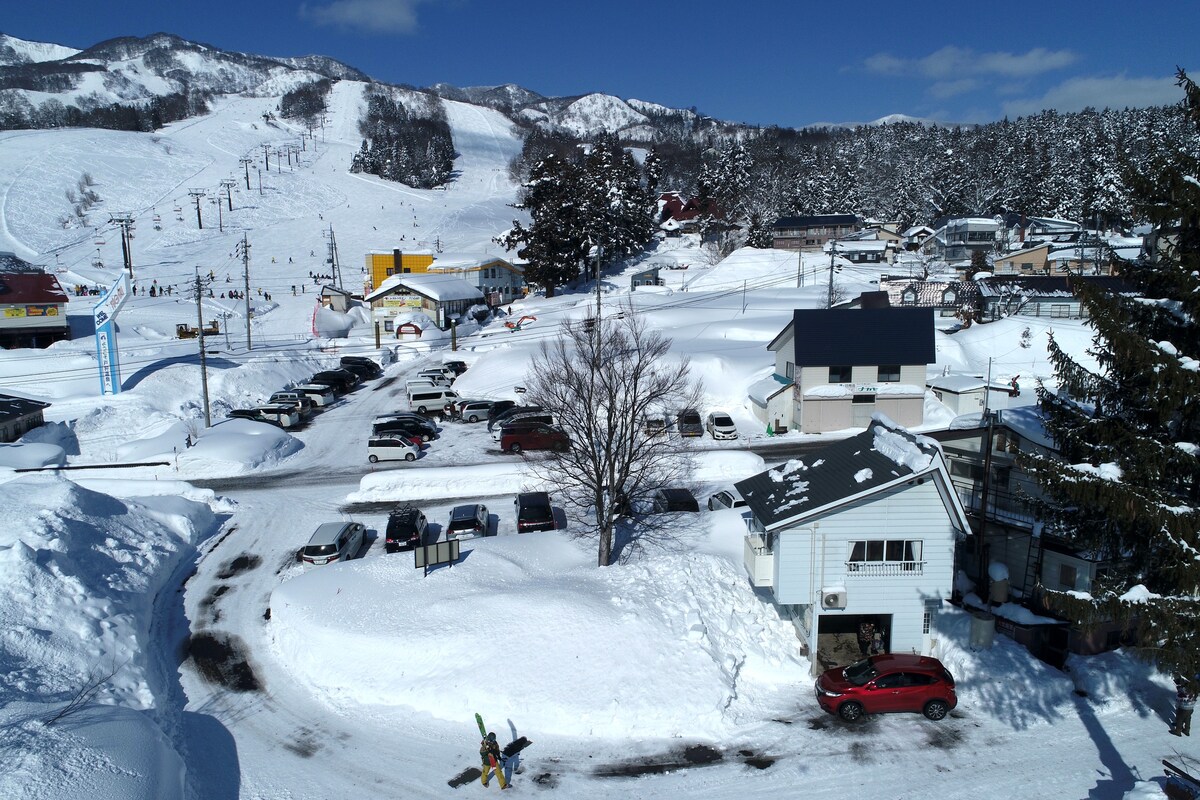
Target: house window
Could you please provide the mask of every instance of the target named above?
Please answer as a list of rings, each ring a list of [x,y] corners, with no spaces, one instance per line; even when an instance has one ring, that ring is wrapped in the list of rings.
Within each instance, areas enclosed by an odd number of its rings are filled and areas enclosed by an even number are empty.
[[[849,366],[831,366],[829,369],[829,383],[849,383],[852,379],[852,368]]]
[[[388,277],[397,273],[395,267],[388,267],[385,269],[385,273]]]
[[[950,467],[951,475],[955,477],[967,478],[975,482],[981,482],[983,475],[983,469],[981,465],[975,464],[968,461],[957,459],[951,461]]]
[[[951,304],[955,303],[956,299],[956,294],[954,290],[948,289],[943,293],[942,298],[942,302],[945,304]]]
[[[899,365],[882,365],[878,367],[878,382],[900,382],[901,373]]]
[[[909,289],[903,292],[902,297],[902,304],[915,304],[917,297],[915,290]]]
[[[921,540],[861,540],[849,542],[850,554],[846,564],[848,572],[853,573],[873,575],[898,575],[914,573],[920,574],[923,565]]]
[[[1022,262],[1020,266],[1022,272],[1032,272],[1034,267],[1033,262]]]
[[[794,380],[795,374],[795,366],[793,362],[787,361],[785,364],[785,377],[789,380]]]
[[[384,330],[387,332],[392,332],[394,329],[394,320],[389,319],[384,321]]]
[[[1076,587],[1077,575],[1077,567],[1065,564],[1060,565],[1059,576],[1060,589],[1065,590],[1074,590]]]
[[[855,394],[852,398],[852,404],[875,404],[875,394]]]

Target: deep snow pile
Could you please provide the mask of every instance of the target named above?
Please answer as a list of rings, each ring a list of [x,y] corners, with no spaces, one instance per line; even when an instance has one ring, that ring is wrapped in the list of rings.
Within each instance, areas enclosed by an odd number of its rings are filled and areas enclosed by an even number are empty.
[[[299,574],[275,590],[271,600],[273,645],[294,676],[335,708],[352,713],[361,706],[406,706],[444,720],[468,719],[475,711],[494,719],[519,714],[522,727],[530,731],[581,736],[722,736],[746,716],[770,705],[775,691],[808,681],[808,663],[796,657],[795,636],[770,606],[757,599],[730,555],[740,547],[742,524],[738,514],[713,515],[713,547],[699,547],[691,528],[707,526],[680,519],[684,541],[677,550],[620,567],[597,569],[594,551],[557,531],[465,541],[461,563],[421,576],[407,554],[339,564]],[[372,680],[346,681],[347,674],[372,675]],[[393,609],[397,613],[367,614],[363,609]]]
[[[0,512],[6,520],[0,538],[0,672],[0,748],[6,752],[6,768],[0,774],[0,795],[6,798],[52,796],[146,798],[177,796],[182,789],[182,764],[156,723],[170,717],[162,707],[162,646],[150,634],[156,596],[182,560],[194,554],[193,546],[216,528],[211,495],[180,483],[119,481],[95,484],[127,496],[123,500],[54,475],[11,477],[9,481],[0,484]],[[101,684],[93,705],[52,725],[43,724],[95,680]]]

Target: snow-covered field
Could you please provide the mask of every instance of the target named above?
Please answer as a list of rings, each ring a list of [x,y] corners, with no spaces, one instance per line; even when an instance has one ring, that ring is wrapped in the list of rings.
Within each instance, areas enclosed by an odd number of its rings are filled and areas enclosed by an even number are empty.
[[[968,617],[948,607],[938,652],[959,680],[960,707],[942,723],[898,715],[848,727],[819,711],[792,629],[749,587],[741,566],[743,521],[733,511],[684,516],[673,539],[606,570],[596,569],[593,543],[564,531],[515,536],[511,495],[535,486],[518,457],[498,454],[483,426],[447,424],[415,466],[368,466],[364,449],[371,417],[403,407],[403,374],[447,356],[448,339],[388,348],[386,376],[340,402],[292,433],[224,416],[353,353],[380,354],[362,317],[316,312],[313,273],[325,275],[326,236],[334,229],[346,286],[359,286],[363,252],[394,247],[499,252],[490,239],[510,225],[515,190],[506,170],[521,141],[506,119],[487,109],[447,102],[460,177],[444,191],[421,191],[345,171],[358,139],[362,84],[337,82],[327,123],[294,164],[245,178],[238,160],[298,139],[298,131],[262,118],[273,98],[227,98],[211,114],[150,134],[71,130],[0,133],[0,246],[56,272],[65,287],[109,285],[120,265],[119,239],[103,223],[116,211],[135,216],[134,271],[139,289],[118,318],[124,393],[101,398],[89,325],[92,297],[72,298],[69,311],[80,338],[42,351],[0,351],[0,391],[49,400],[48,425],[0,451],[0,581],[0,740],[5,756],[1,798],[220,798],[446,797],[451,779],[476,762],[475,711],[505,740],[529,736],[515,787],[562,797],[956,797],[1118,798],[1161,772],[1160,758],[1191,758],[1190,740],[1169,739],[1170,682],[1121,653],[1071,660],[1069,674],[1051,670],[1003,636],[990,651],[969,650]],[[660,264],[666,286],[629,291],[628,276],[615,269],[601,285],[605,306],[631,308],[670,336],[704,386],[705,409],[729,411],[743,436],[727,450],[703,438],[694,483],[699,496],[761,469],[766,436],[750,414],[745,388],[773,369],[767,345],[799,307],[820,307],[828,292],[826,259],[747,249],[714,266],[687,237],[665,241],[627,270]],[[462,327],[457,356],[472,366],[455,386],[462,395],[512,399],[530,360],[561,320],[588,316],[595,299],[579,292],[513,303],[513,313],[538,318],[514,332],[497,324]],[[1080,322],[1015,319],[937,336],[938,368],[983,374],[991,358],[993,380],[1051,378],[1045,334],[1078,355],[1092,338]],[[461,562],[422,574],[407,555],[382,553],[383,502],[418,503],[438,531],[458,502],[487,503],[495,536],[464,543]],[[305,571],[294,557],[318,523],[352,516],[369,528],[361,559]],[[196,341],[174,339],[174,325],[197,321],[185,284],[212,271],[213,297],[203,299],[202,316],[222,321],[222,335],[208,341],[212,428],[204,427]],[[244,280],[236,243],[249,240],[252,349],[246,347],[246,302],[221,297]],[[86,172],[101,200],[81,228],[66,195]],[[872,288],[877,272],[847,267],[837,280],[850,294]],[[232,208],[217,219],[218,184],[233,177]],[[90,469],[32,474],[13,470],[62,463]],[[928,427],[948,424],[949,410],[930,400]],[[190,189],[204,189],[199,230]],[[76,697],[90,702],[46,725]],[[226,664],[220,680],[197,665]]]

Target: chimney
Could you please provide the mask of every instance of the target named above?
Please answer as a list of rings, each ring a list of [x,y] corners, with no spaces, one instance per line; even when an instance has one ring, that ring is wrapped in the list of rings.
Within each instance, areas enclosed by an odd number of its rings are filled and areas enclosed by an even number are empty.
[[[397,248],[398,249],[393,249],[393,262],[394,272],[392,273],[398,275],[403,273],[402,262],[402,254],[401,250]]]

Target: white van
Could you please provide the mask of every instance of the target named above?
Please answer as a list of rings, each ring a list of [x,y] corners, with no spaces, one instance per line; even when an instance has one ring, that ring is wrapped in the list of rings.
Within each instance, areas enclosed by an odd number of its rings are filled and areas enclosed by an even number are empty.
[[[439,387],[444,387],[444,384],[438,384],[431,380],[424,378],[414,378],[406,381],[406,389],[410,394],[414,391]]]
[[[450,385],[455,377],[451,374],[447,374],[448,371],[441,368],[433,368],[429,369],[424,369],[418,372],[416,376],[417,379],[424,379],[428,378],[438,385]]]
[[[432,411],[442,412],[446,405],[459,400],[459,395],[452,390],[444,387],[409,387],[409,400],[412,410],[422,414]]]
[[[289,428],[300,424],[301,418],[299,410],[296,406],[273,403],[268,403],[255,408],[266,420],[285,428]]]
[[[315,406],[322,407],[332,405],[336,400],[336,394],[329,386],[313,384],[304,384],[296,387],[295,391],[305,394],[310,398]]]

